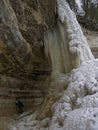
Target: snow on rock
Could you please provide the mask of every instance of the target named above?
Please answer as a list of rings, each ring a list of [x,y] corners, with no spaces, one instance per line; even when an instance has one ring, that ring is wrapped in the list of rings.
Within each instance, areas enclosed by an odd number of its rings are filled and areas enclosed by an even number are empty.
[[[98,128],[98,108],[92,109],[93,108],[88,108],[86,109],[77,109],[73,111],[68,114],[66,120],[65,118],[63,129],[61,130],[97,130]]]
[[[85,11],[83,9],[83,4],[81,0],[75,0],[77,6],[77,10],[76,13],[81,16],[83,16],[81,17],[85,16]]]
[[[57,124],[56,127],[62,127],[61,130],[97,130],[98,128],[98,90],[98,83],[97,78],[96,71],[98,68],[98,60],[91,60],[93,61],[89,61],[82,64],[79,68],[72,70],[70,78],[70,82],[67,89],[64,92],[64,94],[60,100],[56,103],[55,102],[54,111],[54,115],[52,119],[52,125],[51,130],[53,130],[55,122]]]

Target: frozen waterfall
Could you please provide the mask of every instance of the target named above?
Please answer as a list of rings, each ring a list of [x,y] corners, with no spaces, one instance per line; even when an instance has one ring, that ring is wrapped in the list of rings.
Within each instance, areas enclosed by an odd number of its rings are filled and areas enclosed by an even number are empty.
[[[71,11],[69,6],[65,0],[57,0],[57,4],[58,6],[57,11],[58,15],[57,24],[55,28],[56,29],[50,30],[50,31],[46,33],[45,38],[46,54],[49,54],[51,58],[52,66],[53,73],[54,71],[58,71],[62,73],[66,73],[70,72],[73,68],[77,68],[82,62],[93,59],[93,56],[91,52],[87,42],[84,36],[80,26],[76,19],[76,18],[75,14]]]

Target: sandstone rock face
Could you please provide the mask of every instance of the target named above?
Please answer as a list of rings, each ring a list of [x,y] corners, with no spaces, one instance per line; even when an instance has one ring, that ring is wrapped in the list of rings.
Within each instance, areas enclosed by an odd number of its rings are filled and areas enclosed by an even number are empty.
[[[87,39],[89,45],[95,58],[98,58],[98,32],[97,31],[93,31],[89,30],[86,28],[85,29],[82,25],[82,30],[84,34]]]
[[[36,107],[42,103],[43,99],[43,98],[46,94],[48,86],[48,81],[51,70],[50,62],[48,58],[45,56],[44,51],[44,43],[43,36],[45,32],[49,29],[54,27],[55,21],[55,7],[56,1],[48,0],[0,0],[0,105],[0,115],[12,115],[17,113],[17,109],[15,105],[15,103],[16,97],[20,98],[23,102],[25,106],[25,110],[31,109]]]

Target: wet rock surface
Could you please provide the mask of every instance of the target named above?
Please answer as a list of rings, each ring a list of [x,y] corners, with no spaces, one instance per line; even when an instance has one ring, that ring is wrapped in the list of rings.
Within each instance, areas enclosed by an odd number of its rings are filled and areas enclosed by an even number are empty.
[[[16,98],[19,98],[24,102],[25,106],[25,110],[26,110],[30,109],[34,107],[34,108],[41,104],[42,101],[47,92],[48,84],[49,80],[49,76],[51,72],[51,67],[49,59],[45,56],[44,49],[44,43],[43,36],[45,32],[49,29],[54,27],[55,23],[55,9],[56,1],[48,0],[1,0],[0,3],[0,92],[0,100],[1,104],[3,103],[5,104],[0,106],[1,111],[0,115],[8,115],[12,114],[17,113],[15,102]]]

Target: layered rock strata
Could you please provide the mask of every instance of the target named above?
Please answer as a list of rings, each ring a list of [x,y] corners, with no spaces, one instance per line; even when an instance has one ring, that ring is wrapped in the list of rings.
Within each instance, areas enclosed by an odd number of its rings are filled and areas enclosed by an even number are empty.
[[[55,13],[54,15],[56,1],[48,0],[16,0],[18,1],[12,0],[0,0],[0,105],[0,115],[3,116],[10,116],[16,114],[17,114],[17,109],[15,105],[16,99],[16,98],[20,98],[24,104],[25,106],[25,111],[29,109],[34,109],[41,104],[48,90],[49,78],[51,71],[51,67],[49,59],[45,56],[44,49],[44,42],[43,37],[45,32],[53,27],[55,23]]]

